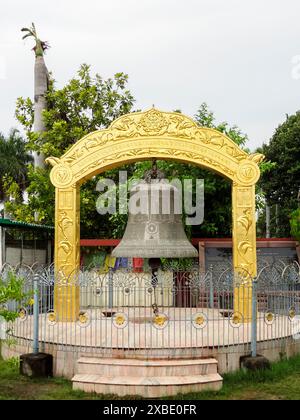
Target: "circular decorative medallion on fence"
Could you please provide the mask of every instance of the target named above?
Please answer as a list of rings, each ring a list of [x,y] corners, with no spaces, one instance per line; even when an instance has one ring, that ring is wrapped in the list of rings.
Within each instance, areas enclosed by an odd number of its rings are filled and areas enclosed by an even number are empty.
[[[119,312],[120,313],[116,313],[113,318],[113,325],[117,328],[125,328],[128,324],[128,318],[126,314]]]
[[[268,325],[272,325],[275,320],[275,314],[270,311],[269,311],[265,314],[265,318],[264,319],[266,324]]]
[[[160,313],[158,312],[153,318],[153,322],[152,320],[153,326],[157,329],[163,329],[167,326],[168,322],[168,318],[166,314],[164,313]]]
[[[149,287],[146,289],[146,293],[149,295],[152,295],[154,291],[154,288],[153,287]]]
[[[131,289],[128,287],[124,287],[123,290],[124,295],[129,295],[131,293]]]
[[[57,322],[56,314],[55,314],[54,310],[49,310],[48,313],[47,317],[48,323],[48,324],[52,326],[56,324]]]
[[[23,307],[19,309],[18,314],[21,321],[25,321],[27,318],[27,312],[26,308]]]
[[[87,327],[90,323],[90,318],[86,312],[80,312],[78,317],[77,324],[81,327]]]
[[[94,293],[96,296],[101,296],[103,292],[101,287],[96,287]]]
[[[204,329],[207,325],[208,320],[207,316],[203,313],[199,312],[194,315],[192,319],[192,325],[197,329]]]
[[[289,320],[292,321],[295,319],[296,315],[296,311],[295,307],[291,307],[293,308],[290,308],[289,313]]]
[[[240,327],[242,322],[243,322],[243,315],[239,312],[235,312],[231,315],[230,320],[230,325],[235,328],[239,328]]]

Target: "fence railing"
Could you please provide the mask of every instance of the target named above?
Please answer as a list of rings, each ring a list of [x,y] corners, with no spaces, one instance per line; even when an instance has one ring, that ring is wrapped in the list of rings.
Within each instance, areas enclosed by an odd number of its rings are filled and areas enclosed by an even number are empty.
[[[36,290],[38,297],[38,305],[35,298],[36,317],[34,317],[34,305],[17,306],[15,302],[9,302],[8,308],[19,311],[19,318],[12,324],[6,327],[8,341],[33,347],[38,339],[39,349],[73,351],[84,353],[108,355],[125,353],[151,357],[159,357],[169,355],[181,357],[206,355],[212,351],[225,349],[231,352],[243,352],[258,351],[280,345],[285,345],[288,340],[298,340],[300,328],[300,268],[297,262],[286,265],[278,263],[261,267],[256,279],[237,277],[230,268],[212,267],[204,273],[197,267],[182,271],[168,269],[140,272],[124,269],[102,273],[96,268],[83,269],[71,282],[55,278],[53,265],[46,267],[4,266],[0,274],[4,281],[11,270],[24,279],[24,290],[28,292]],[[75,299],[80,299],[79,311],[76,320],[70,321],[59,319],[56,308],[58,298],[61,306],[68,312],[75,303]],[[237,297],[242,306],[246,302],[256,309],[247,315],[235,302]]]

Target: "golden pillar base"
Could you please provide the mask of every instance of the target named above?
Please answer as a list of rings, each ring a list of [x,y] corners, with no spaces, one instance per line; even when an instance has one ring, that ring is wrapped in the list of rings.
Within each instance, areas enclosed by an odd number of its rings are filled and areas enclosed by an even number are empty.
[[[251,322],[252,318],[252,287],[250,283],[245,285],[241,285],[234,288],[234,312],[233,316],[237,323],[242,323],[240,322],[246,323]]]
[[[59,285],[55,286],[54,291],[54,307],[55,317],[57,321],[74,322],[78,320],[80,309],[80,290],[79,286],[65,283],[65,285]]]

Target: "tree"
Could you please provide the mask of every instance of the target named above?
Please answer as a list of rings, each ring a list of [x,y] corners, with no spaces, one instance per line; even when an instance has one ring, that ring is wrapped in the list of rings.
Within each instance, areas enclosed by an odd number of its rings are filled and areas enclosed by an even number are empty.
[[[291,226],[291,233],[294,238],[298,241],[300,242],[300,208],[296,210],[291,214],[290,224]]]
[[[33,38],[35,45],[33,49],[35,53],[34,82],[34,131],[37,137],[46,129],[43,117],[43,112],[47,107],[46,95],[49,85],[49,74],[44,59],[44,53],[49,47],[48,43],[40,40],[37,33],[34,22],[30,28],[22,28],[21,31],[26,33],[25,34],[22,39]],[[34,163],[35,167],[44,167],[44,154],[39,150],[33,149]]]
[[[17,98],[16,117],[23,127],[27,138],[27,146],[29,150],[34,150],[43,154],[45,158],[51,156],[59,157],[63,154],[79,139],[90,132],[98,129],[105,128],[116,118],[131,111],[134,102],[134,98],[127,88],[128,76],[121,72],[106,80],[99,75],[91,76],[90,66],[85,64],[80,67],[76,77],[72,79],[61,89],[57,89],[54,80],[50,78],[48,90],[46,95],[47,107],[42,114],[45,130],[37,135],[34,129],[34,102],[29,98]],[[7,209],[19,220],[30,222],[35,222],[34,214],[38,213],[39,223],[54,224],[54,189],[49,179],[50,167],[36,168],[29,166],[28,176],[29,184],[27,191],[29,195],[29,206],[16,200],[7,204]],[[88,236],[103,231],[107,218],[96,217],[96,201],[97,197],[96,186],[97,179],[94,178],[85,183],[81,189],[81,220],[82,236]],[[110,231],[106,229],[105,232],[110,235]]]
[[[25,190],[27,183],[27,164],[32,161],[32,158],[26,149],[26,145],[24,140],[17,129],[12,129],[9,134],[8,139],[0,132],[0,163],[1,161],[0,170],[0,200],[5,200],[8,198],[5,192],[5,185],[8,183],[16,183],[18,191],[22,192]]]
[[[266,157],[266,161],[273,161],[273,166],[263,173],[261,178],[260,185],[265,194],[268,205],[272,207],[271,228],[271,233],[282,237],[286,236],[290,236],[290,219],[292,211],[297,209],[297,197],[300,186],[300,111],[294,115],[286,117],[286,121],[277,128],[269,143],[263,145],[261,151]],[[277,215],[276,212],[276,204],[277,206]]]

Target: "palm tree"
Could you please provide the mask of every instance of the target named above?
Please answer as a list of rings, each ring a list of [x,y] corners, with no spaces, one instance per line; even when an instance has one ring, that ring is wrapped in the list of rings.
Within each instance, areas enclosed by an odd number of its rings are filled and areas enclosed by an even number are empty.
[[[9,134],[8,139],[0,132],[0,163],[1,161],[0,169],[0,200],[4,200],[6,199],[4,190],[3,185],[4,177],[8,176],[10,178],[14,180],[20,187],[21,191],[25,191],[27,180],[27,164],[32,161],[32,156],[27,152],[24,141],[17,129],[12,129]]]
[[[21,38],[24,39],[31,37],[35,40],[35,45],[33,49],[35,53],[34,84],[34,132],[40,133],[46,130],[42,115],[43,112],[47,107],[46,97],[45,96],[48,89],[49,83],[49,75],[44,59],[44,53],[49,47],[48,43],[39,39],[36,30],[34,23],[33,22],[31,28],[23,28],[20,30],[26,34]],[[33,152],[34,162],[35,167],[44,167],[44,154],[37,152]]]

